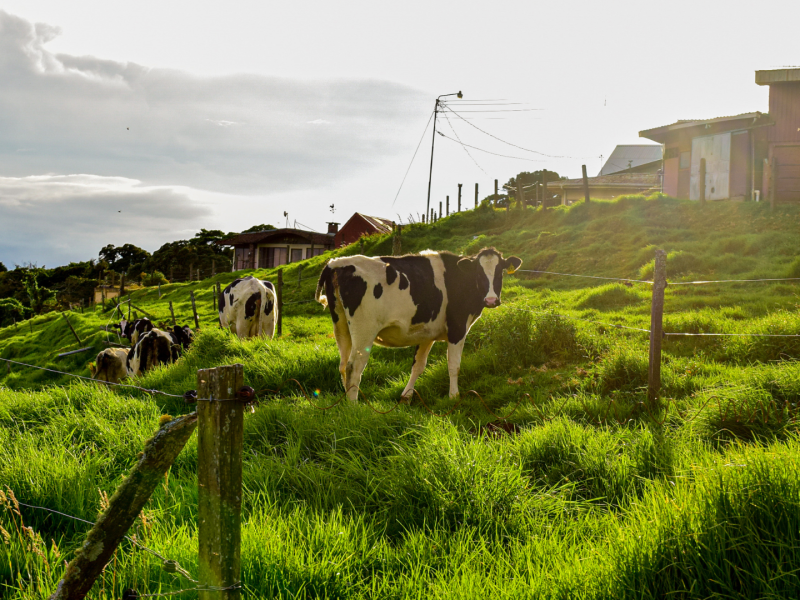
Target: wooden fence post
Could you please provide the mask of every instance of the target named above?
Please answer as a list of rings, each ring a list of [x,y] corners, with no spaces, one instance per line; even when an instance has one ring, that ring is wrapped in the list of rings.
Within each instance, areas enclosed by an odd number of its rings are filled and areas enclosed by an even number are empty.
[[[61,313],[64,319],[67,323],[69,327],[69,328],[76,339],[79,345],[82,345],[82,341],[71,324],[66,314],[67,313]]]
[[[655,255],[655,264],[652,295],[648,377],[648,404],[651,409],[657,409],[659,402],[661,383],[660,371],[661,367],[661,347],[663,335],[663,324],[664,292],[667,284],[666,277],[666,254],[665,250],[657,249]]]
[[[301,284],[302,277],[302,269],[303,271],[305,265],[301,263],[299,264],[298,265],[298,284],[297,282],[298,288],[299,288]]]
[[[477,182],[475,185],[475,207],[477,210],[478,206],[479,189],[479,185]]]
[[[173,326],[177,325],[172,301],[169,301],[169,310],[171,315]]]
[[[243,384],[243,365],[235,365],[199,370],[197,374],[198,413],[198,478],[199,600],[238,600],[240,596],[240,571],[243,426],[244,402],[236,398]],[[217,588],[212,590],[202,588]]]
[[[397,224],[395,228],[394,237],[393,235],[392,254],[393,256],[397,256],[401,255],[402,251],[402,241],[401,243],[402,225]]]
[[[461,212],[462,189],[462,185],[460,182],[458,185],[458,197],[457,208],[457,212]]]
[[[79,600],[86,596],[125,536],[154,490],[161,482],[165,473],[185,445],[197,425],[197,413],[192,413],[164,424],[147,443],[136,465],[111,498],[108,506],[88,534],[76,557],[69,563],[50,600]]]
[[[701,205],[705,204],[706,196],[706,159],[701,157],[700,161],[698,181],[699,195],[699,202]]]
[[[585,198],[585,203],[588,204],[590,203],[590,196],[588,178],[586,165],[582,165],[582,171],[583,187]]]
[[[449,203],[449,195],[447,195],[446,198],[446,216],[449,216],[450,212]]]
[[[443,204],[440,200],[439,205],[439,210],[437,216],[437,221],[443,214],[443,210],[442,212],[443,206]],[[447,198],[448,204],[449,206],[449,195]]]
[[[518,200],[518,204],[520,208],[525,209],[526,207],[526,203],[522,186],[522,182],[518,182],[517,187],[517,192],[519,197]]]
[[[278,308],[277,335],[279,338],[282,334],[283,306],[282,298],[283,294],[283,269],[278,269],[277,274],[277,302]],[[363,245],[363,239],[362,241],[362,247]]]
[[[200,329],[199,318],[197,313],[196,306],[195,297],[193,291],[190,291],[190,296],[193,314],[196,329]]]

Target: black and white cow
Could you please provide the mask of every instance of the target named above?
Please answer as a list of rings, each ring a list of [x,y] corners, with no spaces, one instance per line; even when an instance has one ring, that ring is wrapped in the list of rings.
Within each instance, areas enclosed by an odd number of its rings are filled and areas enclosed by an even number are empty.
[[[122,336],[131,342],[131,348],[136,346],[139,336],[155,328],[149,318],[141,318],[132,321],[124,320],[120,321],[119,328]]]
[[[189,326],[176,326],[173,327],[172,331],[167,332],[170,336],[174,344],[179,345],[182,351],[186,351],[194,339],[194,333]]]
[[[261,281],[251,275],[234,281],[221,292],[219,298],[219,314],[220,326],[224,329],[228,329],[240,338],[246,338],[260,336],[273,337],[277,320],[278,307],[275,289],[272,283],[267,281]]]
[[[136,345],[128,354],[127,361],[127,369],[130,376],[139,376],[156,366],[170,364],[178,360],[180,356],[180,344],[175,342],[171,332],[167,332],[157,329],[153,329],[140,336]]]
[[[127,365],[128,355],[131,349],[125,348],[107,348],[98,354],[94,363],[89,366],[92,379],[112,383],[118,383],[123,379],[129,375]]]
[[[417,255],[375,257],[355,256],[331,260],[321,273],[315,299],[328,307],[334,324],[334,333],[340,355],[340,372],[349,399],[357,400],[358,389],[373,343],[390,347],[417,346],[409,381],[403,392],[405,398],[413,393],[415,381],[425,368],[429,352],[435,341],[446,341],[448,345],[448,369],[450,377],[450,396],[458,395],[458,377],[465,338],[471,327],[480,316],[483,309],[499,306],[504,271],[513,272],[521,266],[522,260],[514,256],[506,259],[493,248],[486,248],[475,256],[465,257],[445,252],[427,251]]]

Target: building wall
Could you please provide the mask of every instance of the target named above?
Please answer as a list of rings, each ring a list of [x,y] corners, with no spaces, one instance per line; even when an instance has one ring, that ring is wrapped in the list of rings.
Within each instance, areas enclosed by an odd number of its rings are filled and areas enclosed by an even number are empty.
[[[800,143],[800,81],[791,83],[778,83],[770,85],[769,100],[769,115],[776,125],[769,127],[768,142],[793,142]]]
[[[373,234],[377,232],[373,226],[356,213],[337,233],[335,237],[335,247],[337,248],[351,244],[357,241],[361,236]]]
[[[664,172],[663,193],[669,196],[677,197],[678,193],[679,173],[678,174],[680,158],[677,157],[664,160]]]
[[[690,200],[699,200],[701,187],[705,190],[705,200],[716,200],[729,198],[731,146],[731,132],[713,135],[696,137],[692,140],[690,192],[689,196]],[[705,159],[706,167],[704,182],[700,180],[700,167],[702,159]]]

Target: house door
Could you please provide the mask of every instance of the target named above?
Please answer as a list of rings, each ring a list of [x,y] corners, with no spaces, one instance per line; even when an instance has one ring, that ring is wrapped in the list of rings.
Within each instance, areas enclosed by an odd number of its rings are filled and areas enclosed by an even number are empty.
[[[800,201],[800,145],[783,145],[773,147],[773,156],[776,162],[777,170],[775,177],[776,192],[775,197],[776,202],[796,202]]]
[[[694,138],[692,144],[690,186],[690,192],[689,199],[698,201],[700,197],[700,186],[705,185],[705,200],[711,200],[726,199],[730,197],[729,188],[731,145],[731,132],[720,134]],[[706,161],[706,174],[704,183],[699,181],[700,169],[700,161],[703,157]]]

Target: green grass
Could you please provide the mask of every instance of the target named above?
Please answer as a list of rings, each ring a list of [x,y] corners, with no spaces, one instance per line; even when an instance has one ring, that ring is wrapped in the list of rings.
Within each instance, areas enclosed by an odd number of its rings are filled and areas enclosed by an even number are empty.
[[[216,281],[226,285],[236,274],[185,284],[136,291],[132,302],[166,323],[170,299],[182,324],[191,321],[190,289],[197,299],[202,329],[193,347],[176,365],[149,373],[136,383],[177,394],[196,387],[196,369],[242,362],[247,384],[267,392],[245,422],[242,576],[247,596],[285,598],[652,598],[784,598],[800,596],[800,488],[799,459],[800,347],[795,338],[666,338],[662,365],[663,409],[651,413],[646,407],[648,335],[612,326],[649,327],[649,287],[518,273],[505,279],[502,307],[485,312],[468,337],[460,376],[461,400],[449,400],[445,347],[437,343],[417,387],[421,398],[395,406],[411,367],[412,349],[375,348],[363,380],[364,402],[317,411],[289,379],[300,380],[320,406],[335,403],[342,393],[330,320],[316,303],[288,304],[310,299],[326,256],[308,260],[299,286],[296,265],[285,269],[284,335],[274,340],[241,341],[216,328],[211,292]],[[664,198],[627,198],[547,211],[473,211],[404,230],[404,250],[441,249],[471,252],[489,244],[524,258],[524,268],[629,278],[649,276],[655,247],[667,249],[670,280],[797,276],[800,211],[790,206],[775,214],[756,204],[696,204]],[[177,415],[190,409],[177,399],[103,387],[13,365],[10,373],[0,369],[0,485],[23,502],[62,511],[91,521],[132,465],[163,413]],[[665,331],[800,333],[796,283],[667,287]],[[22,599],[48,597],[88,526],[23,506],[18,516],[9,499],[0,510],[0,597]],[[197,447],[193,437],[133,528],[143,542],[197,575],[196,487]],[[86,375],[91,353],[54,358],[79,346],[60,315],[46,315],[0,331],[0,356]],[[126,587],[153,594],[191,586],[161,569],[158,560],[125,542],[91,594],[98,598],[118,598]],[[68,314],[85,345],[100,351],[111,312]],[[517,432],[510,434],[483,427],[508,412]],[[392,241],[376,236],[365,243],[368,254],[388,253]]]

